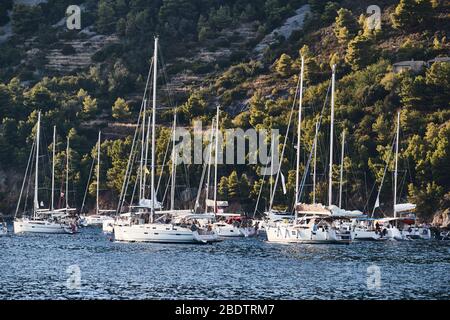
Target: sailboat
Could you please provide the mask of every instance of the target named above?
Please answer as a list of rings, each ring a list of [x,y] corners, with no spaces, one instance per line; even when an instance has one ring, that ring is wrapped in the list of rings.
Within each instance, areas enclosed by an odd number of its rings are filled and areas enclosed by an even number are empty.
[[[300,147],[302,112],[303,82],[304,60],[302,56],[302,59],[299,93],[299,103],[297,141],[296,179],[295,200],[295,219],[269,223],[266,227],[267,237],[269,242],[293,243],[338,243],[349,244],[354,238],[354,234],[350,228],[341,222],[352,216],[359,215],[359,213],[346,211],[332,204],[332,177],[333,155],[334,115],[335,66],[332,67],[331,100],[330,148],[329,179],[329,183],[328,198],[329,202],[328,207],[318,203],[308,204],[300,203],[300,177],[299,173],[300,155]],[[271,199],[272,204],[275,191],[273,191]]]
[[[173,223],[178,225],[191,226],[196,230],[193,233],[195,239],[200,242],[208,243],[221,241],[216,231],[212,227],[212,223],[216,218],[214,214],[203,213],[199,214],[195,212],[196,208],[193,210],[175,209],[175,199],[176,177],[178,153],[176,149],[176,131],[177,121],[176,110],[174,114],[172,133],[172,144],[171,167],[171,174],[170,178],[171,182],[170,197],[170,209],[167,211],[161,211],[158,213],[170,215],[173,219]],[[199,203],[197,198],[196,205]],[[201,186],[203,182],[201,180],[200,185]],[[198,189],[201,193],[201,188]]]
[[[141,181],[139,202],[138,206],[131,207],[135,210],[122,215],[125,221],[121,222],[118,219],[114,224],[114,238],[116,241],[137,242],[187,243],[208,243],[208,237],[202,238],[197,225],[191,225],[190,227],[181,225],[173,222],[171,214],[157,212],[156,209],[161,208],[161,204],[157,202],[155,188],[155,171],[156,163],[155,154],[156,148],[155,144],[156,130],[156,94],[157,84],[158,38],[155,37],[154,47],[153,68],[153,91],[152,98],[153,102],[151,120],[151,148],[150,193],[150,199],[145,199],[145,186],[146,166],[147,158],[144,152],[145,130],[145,98],[142,117],[143,121],[142,128],[142,144],[140,170],[140,177]],[[147,130],[147,138],[150,133]],[[148,125],[150,128],[150,121]]]
[[[363,215],[361,211],[355,210],[351,212],[357,216],[351,219],[351,222],[343,222],[341,226],[346,226],[351,229],[354,233],[354,240],[365,241],[384,240],[386,239],[382,237],[382,233],[375,229],[368,223],[372,220]],[[344,129],[342,132],[341,149],[340,177],[339,190],[339,201],[338,208],[342,208],[342,197],[343,179],[345,147],[345,135],[346,131]]]
[[[100,173],[100,155],[101,149],[100,151],[101,141],[101,130],[98,134],[97,149],[97,156],[96,163],[97,161],[96,172],[96,203],[95,214],[82,216],[83,226],[102,226],[104,232],[112,233],[112,224],[114,221],[114,219],[106,213],[113,212],[115,210],[101,210],[99,207],[99,195]]]
[[[394,174],[393,217],[382,218],[376,221],[384,228],[383,233],[388,239],[397,240],[401,240],[422,239],[427,240],[431,239],[431,230],[426,226],[418,226],[416,217],[413,212],[417,206],[412,203],[397,203],[398,175],[398,165],[399,143],[400,119],[400,110],[397,114],[395,146],[395,155],[394,159],[395,163]],[[379,206],[379,197],[384,179],[384,175],[379,189],[375,205],[374,210]],[[385,173],[389,163],[389,161],[386,165]]]
[[[26,232],[35,233],[76,233],[76,228],[73,223],[69,223],[65,220],[63,220],[59,217],[53,216],[53,210],[47,209],[42,209],[39,200],[39,163],[40,129],[41,113],[39,110],[36,131],[36,137],[31,151],[20,194],[16,209],[13,225],[15,233],[22,233]],[[34,152],[35,156],[34,188],[33,208],[31,214],[28,212],[22,212],[22,216],[20,219],[18,216],[22,195],[27,177],[29,167]]]
[[[215,143],[214,152],[214,188],[213,199],[209,199],[208,195],[209,183],[209,170],[208,173],[208,185],[205,203],[205,210],[207,211],[212,209],[212,213],[215,217],[215,221],[213,224],[213,230],[217,233],[219,237],[250,237],[256,235],[256,229],[252,226],[247,218],[235,213],[225,213],[224,211],[228,206],[228,201],[221,201],[217,200],[218,171],[217,173],[218,166],[219,134],[219,125],[220,107],[217,105],[215,121],[215,132],[214,139]]]

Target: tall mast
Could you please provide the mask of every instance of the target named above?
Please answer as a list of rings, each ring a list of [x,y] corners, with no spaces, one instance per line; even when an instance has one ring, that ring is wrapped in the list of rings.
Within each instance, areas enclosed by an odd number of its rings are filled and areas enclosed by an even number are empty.
[[[152,120],[152,139],[151,149],[152,153],[151,156],[151,220],[152,223],[153,221],[154,214],[155,210],[155,190],[154,186],[155,170],[155,138],[156,132],[155,128],[156,110],[156,97],[157,75],[157,66],[158,62],[157,59],[158,41],[158,37],[155,37],[154,42],[154,64],[153,77],[154,75],[153,82],[153,97]]]
[[[68,184],[69,176],[69,136],[67,136],[66,156],[66,176],[65,187],[66,185],[65,191],[65,195],[66,209],[70,208],[69,207],[68,202],[68,196],[69,182]]]
[[[273,178],[274,160],[274,137],[275,136],[271,135],[271,150],[270,148],[271,156],[270,174],[269,181],[270,179],[270,195],[272,195],[273,189]]]
[[[329,180],[328,201],[328,205],[331,206],[332,204],[332,177],[333,171],[332,173],[333,163],[333,148],[334,126],[334,110],[335,96],[334,98],[335,92],[335,65],[333,65],[332,68],[332,85],[331,106],[331,114],[330,135],[330,147],[329,168]]]
[[[144,102],[142,118],[142,126],[141,145],[141,149],[140,170],[140,180],[139,197],[139,201],[140,203],[143,198],[145,198],[144,194],[145,184],[145,170],[144,170],[146,154],[145,156],[146,150],[147,143],[146,145],[146,128],[145,124],[146,118],[146,99],[144,99]]]
[[[174,210],[175,195],[175,191],[176,171],[176,160],[177,156],[175,148],[176,148],[175,140],[176,138],[176,111],[174,114],[173,132],[172,145],[172,164],[171,169],[172,173],[171,186],[171,201],[170,210]]]
[[[217,182],[218,178],[217,174],[218,158],[218,151],[219,123],[220,106],[218,104],[217,109],[216,117],[216,121],[215,148],[215,167],[214,180],[215,178],[214,187],[214,214],[218,213],[217,212]]]
[[[339,195],[339,208],[341,208],[342,202],[342,196],[343,178],[343,170],[344,160],[345,142],[345,130],[343,130],[342,135],[341,154],[340,173]]]
[[[313,170],[313,204],[317,203],[316,202],[316,168],[317,144],[318,126],[318,122],[316,122],[316,126],[314,142],[314,151]]]
[[[56,145],[55,147],[56,141],[56,126],[54,126],[53,129],[53,137],[52,156],[52,172],[51,191],[51,209],[52,213],[54,209],[54,196],[55,176],[55,155]]]
[[[302,55],[301,60],[301,72],[300,77],[299,100],[298,120],[297,141],[297,148],[296,171],[296,180],[295,201],[294,206],[295,208],[300,199],[299,198],[299,192],[300,188],[299,183],[300,175],[299,171],[300,161],[300,144],[301,132],[302,110],[303,87],[304,62],[304,58]]]
[[[148,153],[150,136],[151,126],[151,116],[149,116],[147,120],[147,126],[145,148],[144,164],[143,169],[143,175],[142,194],[142,198],[145,199],[145,189],[147,178],[148,171],[147,167],[148,163]]]
[[[214,125],[214,120],[211,125],[211,131],[210,136],[209,149],[207,178],[206,188],[205,201],[205,213],[207,213],[208,206],[206,203],[206,202],[209,198],[210,178],[210,174],[211,162],[213,146],[212,147],[215,130]]]
[[[39,151],[40,131],[40,125],[41,113],[39,110],[38,115],[37,127],[36,136],[36,156],[35,163],[36,161],[35,168],[35,175],[34,196],[34,218],[36,218],[37,214],[37,210],[39,209],[38,190],[38,182],[39,160]]]
[[[397,214],[396,214],[397,194],[397,187],[398,167],[398,157],[399,141],[399,137],[400,117],[400,110],[397,115],[397,119],[396,138],[395,159],[395,163],[394,180],[394,198],[393,202],[394,218],[396,218]]]
[[[100,155],[101,137],[101,132],[100,130],[98,134],[97,153],[97,171],[96,196],[96,214],[99,214],[99,192],[100,174]]]

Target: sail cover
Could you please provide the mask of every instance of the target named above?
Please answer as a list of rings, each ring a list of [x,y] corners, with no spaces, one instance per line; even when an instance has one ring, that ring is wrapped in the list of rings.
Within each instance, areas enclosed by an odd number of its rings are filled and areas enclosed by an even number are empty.
[[[151,208],[152,204],[152,200],[150,199],[141,199],[139,202],[139,206],[142,207],[147,208]],[[155,201],[154,208],[157,209],[161,209],[162,207],[162,203],[156,200]]]
[[[411,203],[402,203],[400,204],[396,204],[394,208],[395,211],[398,212],[410,211],[415,209],[416,207],[416,205]]]

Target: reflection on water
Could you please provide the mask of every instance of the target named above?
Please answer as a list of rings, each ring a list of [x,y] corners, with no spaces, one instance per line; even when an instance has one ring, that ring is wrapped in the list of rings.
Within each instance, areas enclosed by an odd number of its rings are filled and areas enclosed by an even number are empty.
[[[348,245],[281,245],[268,243],[257,239],[245,239],[227,240],[219,244],[201,246],[195,245],[120,243],[113,243],[97,229],[85,229],[79,235],[11,235],[0,238],[0,299],[139,299],[143,298],[190,299],[423,299],[450,299],[450,242],[426,241],[359,243]],[[81,271],[81,287],[69,289],[66,284],[70,274],[66,272],[68,267],[77,265]],[[381,273],[379,289],[367,289],[368,268],[373,265],[378,266]]]

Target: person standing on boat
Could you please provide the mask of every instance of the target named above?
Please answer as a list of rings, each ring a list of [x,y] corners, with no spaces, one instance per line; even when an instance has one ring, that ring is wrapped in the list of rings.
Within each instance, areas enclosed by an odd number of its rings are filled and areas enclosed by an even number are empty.
[[[380,225],[378,221],[377,221],[375,225],[375,230],[377,234],[380,233]]]

